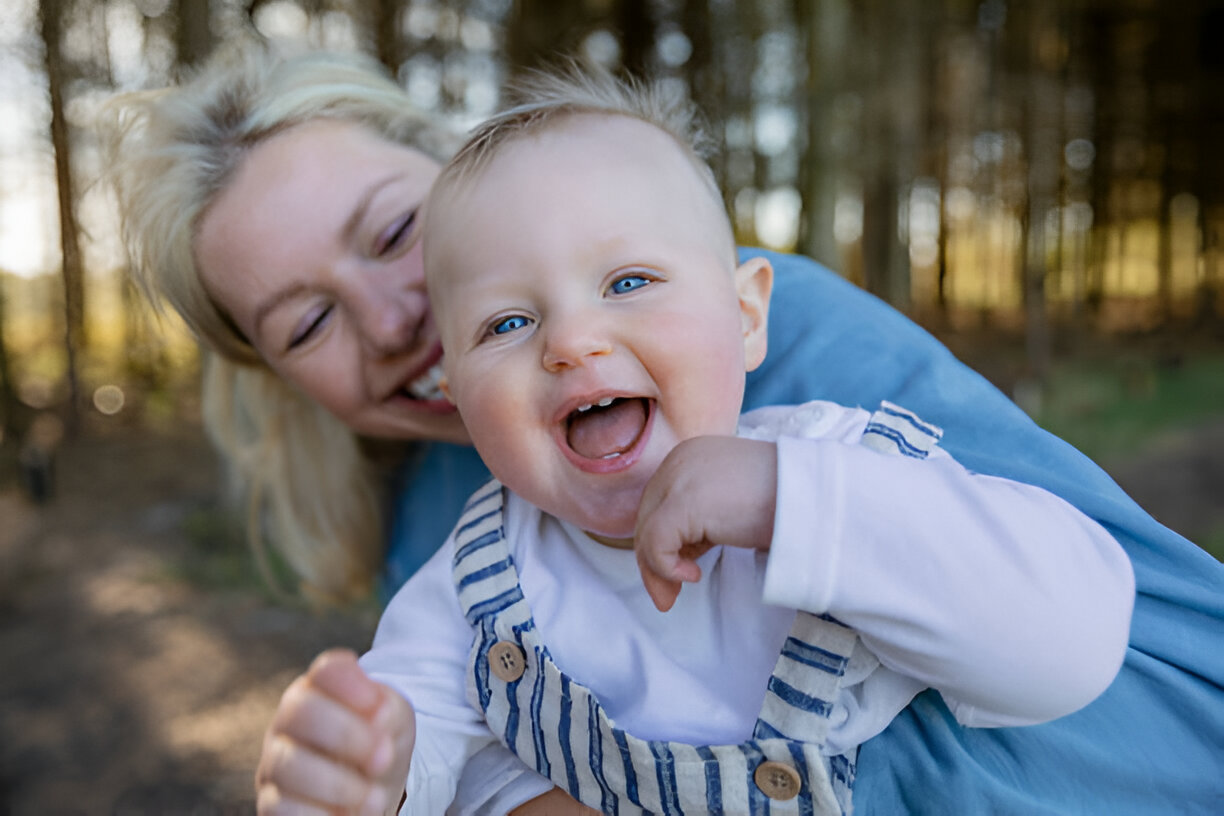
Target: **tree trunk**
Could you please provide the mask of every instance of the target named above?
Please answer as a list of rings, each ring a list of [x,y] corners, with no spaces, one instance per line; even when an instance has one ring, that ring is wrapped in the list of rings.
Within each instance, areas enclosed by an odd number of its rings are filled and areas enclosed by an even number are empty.
[[[908,279],[908,260],[898,234],[899,168],[897,120],[893,107],[896,102],[897,84],[893,80],[886,64],[899,44],[895,8],[876,2],[856,7],[856,13],[861,15],[862,35],[874,45],[873,53],[865,54],[860,82],[863,94],[862,223],[861,248],[863,287],[902,310],[907,309]]]
[[[176,6],[177,16],[175,34],[177,50],[177,67],[180,74],[202,62],[212,50],[213,44],[210,17],[210,0],[177,0]]]
[[[635,76],[648,76],[652,71],[653,61],[652,57],[655,31],[646,0],[620,0],[617,14],[622,46],[622,65],[626,71]]]
[[[400,19],[400,3],[395,0],[369,0],[369,17],[371,21],[373,37],[377,59],[396,77],[403,59],[401,44]]]
[[[519,73],[525,69],[536,68],[546,65],[559,54],[574,54],[579,41],[575,39],[581,36],[590,22],[586,13],[586,4],[567,0],[535,0],[531,3],[523,2],[514,4],[507,20],[507,51],[511,75]]]
[[[39,22],[45,50],[45,66],[48,80],[51,114],[50,134],[55,162],[58,192],[64,296],[66,368],[69,400],[67,426],[70,433],[75,430],[79,392],[77,368],[77,357],[85,345],[83,269],[79,247],[79,233],[74,208],[75,200],[68,129],[64,111],[64,75],[60,49],[61,24],[63,8],[62,0],[41,0],[39,7]]]
[[[805,108],[807,119],[808,147],[800,157],[799,182],[803,205],[799,242],[799,251],[833,268],[841,267],[840,251],[832,229],[838,189],[838,161],[831,134],[832,110],[837,93],[837,79],[847,58],[843,51],[850,37],[849,24],[850,11],[843,0],[828,0],[815,5],[797,0],[794,4],[796,18],[804,37],[807,71]]]
[[[5,335],[6,315],[6,280],[0,276],[0,440],[15,436],[18,429],[16,420],[17,400]]]
[[[1047,243],[1046,219],[1049,213],[1057,212],[1061,170],[1062,145],[1066,142],[1061,112],[1063,96],[1061,81],[1063,66],[1057,57],[1039,52],[1037,44],[1058,28],[1058,21],[1047,5],[1029,12],[1028,82],[1030,91],[1023,113],[1026,120],[1027,178],[1027,206],[1022,274],[1027,362],[1031,375],[1042,384],[1049,374],[1052,344],[1048,317],[1046,292],[1048,259],[1052,249]]]
[[[1168,325],[1173,319],[1173,237],[1174,223],[1172,205],[1172,186],[1174,182],[1172,168],[1172,141],[1166,138],[1163,162],[1160,177],[1160,190],[1157,208],[1158,238],[1157,267],[1157,300],[1158,318],[1161,324]]]
[[[691,43],[692,51],[685,67],[692,96],[711,127],[726,120],[720,104],[723,84],[719,75],[719,67],[715,58],[715,40],[708,0],[685,0],[682,12],[682,26]],[[715,136],[719,144],[721,153],[722,133]]]

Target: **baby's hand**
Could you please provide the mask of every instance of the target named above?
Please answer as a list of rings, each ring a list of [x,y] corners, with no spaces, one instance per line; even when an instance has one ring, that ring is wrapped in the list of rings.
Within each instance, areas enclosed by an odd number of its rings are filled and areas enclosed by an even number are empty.
[[[262,816],[296,813],[341,813],[370,816],[395,813],[403,790],[415,737],[415,719],[410,705],[393,690],[370,679],[358,665],[356,655],[346,650],[332,650],[319,655],[306,673],[298,677],[284,692],[273,721],[266,732],[255,781],[258,813]]]
[[[635,549],[644,585],[658,609],[667,612],[673,605],[683,582],[697,582],[702,574],[695,560],[714,545],[767,549],[772,538],[776,490],[776,447],[772,443],[733,437],[705,436],[683,441],[670,452],[644,490],[635,531]]]

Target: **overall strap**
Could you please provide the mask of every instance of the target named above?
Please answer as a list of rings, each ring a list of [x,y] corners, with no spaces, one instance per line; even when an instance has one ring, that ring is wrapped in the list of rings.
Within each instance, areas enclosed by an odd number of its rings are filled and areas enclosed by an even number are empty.
[[[826,804],[832,813],[850,814],[852,810],[852,792],[856,770],[857,748],[838,755],[825,755],[823,750],[831,723],[830,718],[858,640],[857,633],[828,616],[799,611],[768,683],[766,693],[753,734],[754,739],[785,739],[792,742],[820,748],[826,786],[813,797],[818,800],[831,798],[836,804],[835,810]]]
[[[871,416],[860,441],[862,445],[886,454],[902,455],[914,458],[925,458],[938,443],[943,433],[942,429],[924,421],[912,412],[886,401],[882,401],[880,407]]]
[[[504,498],[502,484],[491,479],[469,499],[455,528],[455,554],[452,561],[452,572],[460,605],[469,623],[475,626],[480,619],[490,614],[495,614],[523,600],[510,552],[504,542]]]

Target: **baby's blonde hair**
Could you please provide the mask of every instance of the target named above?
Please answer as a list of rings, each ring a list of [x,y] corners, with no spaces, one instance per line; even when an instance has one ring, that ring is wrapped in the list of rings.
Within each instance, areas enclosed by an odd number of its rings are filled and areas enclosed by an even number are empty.
[[[371,469],[354,433],[311,400],[299,394],[269,369],[248,340],[205,290],[192,246],[201,217],[232,177],[250,149],[271,136],[299,124],[326,118],[357,123],[388,140],[413,147],[443,162],[459,143],[454,133],[413,108],[402,89],[370,57],[315,52],[278,60],[254,42],[242,42],[215,55],[197,75],[178,87],[119,95],[105,106],[99,123],[107,158],[107,179],[117,195],[133,279],[157,309],[167,303],[211,352],[205,351],[204,412],[208,432],[227,460],[240,492],[248,499],[249,536],[258,549],[264,527],[309,596],[330,600],[350,599],[366,592],[382,566],[382,477]]]
[[[507,143],[546,130],[561,119],[578,113],[628,117],[649,124],[670,136],[690,161],[726,226],[728,235],[732,234],[720,189],[708,162],[716,146],[697,107],[680,82],[646,81],[635,78],[620,79],[601,66],[570,60],[549,69],[532,71],[515,82],[509,89],[510,105],[478,126],[443,169],[433,188],[434,194],[463,188],[474,180]],[[728,244],[734,258],[735,248],[733,239]]]

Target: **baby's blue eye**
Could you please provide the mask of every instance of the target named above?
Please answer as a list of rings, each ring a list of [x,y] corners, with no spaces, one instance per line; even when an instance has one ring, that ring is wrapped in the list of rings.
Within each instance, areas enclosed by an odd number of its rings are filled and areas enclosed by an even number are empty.
[[[490,331],[494,334],[503,334],[527,327],[530,322],[528,318],[520,315],[514,315],[503,319],[493,324]]]
[[[610,287],[610,291],[615,294],[623,294],[643,287],[650,283],[649,279],[640,275],[629,275],[618,279],[613,282]]]

